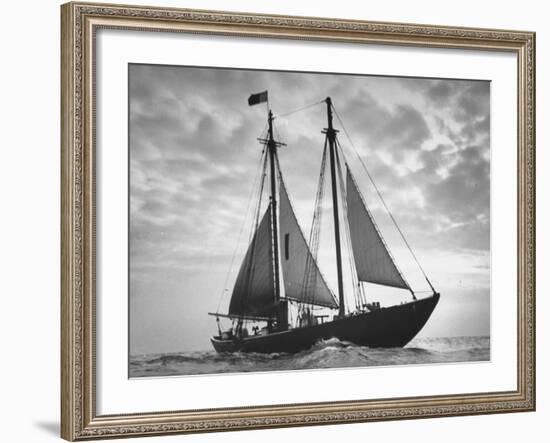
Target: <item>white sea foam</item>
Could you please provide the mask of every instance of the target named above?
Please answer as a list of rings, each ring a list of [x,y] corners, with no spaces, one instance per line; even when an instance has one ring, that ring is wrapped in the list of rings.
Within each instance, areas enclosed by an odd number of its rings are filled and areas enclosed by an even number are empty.
[[[335,338],[320,341],[310,349],[297,354],[286,354],[282,353],[270,354],[246,353],[218,354],[213,351],[206,351],[130,356],[130,377],[162,376],[267,371],[279,371],[332,368],[448,363],[471,361],[488,361],[490,357],[490,337],[441,337],[415,339],[404,348],[371,348],[359,346]]]

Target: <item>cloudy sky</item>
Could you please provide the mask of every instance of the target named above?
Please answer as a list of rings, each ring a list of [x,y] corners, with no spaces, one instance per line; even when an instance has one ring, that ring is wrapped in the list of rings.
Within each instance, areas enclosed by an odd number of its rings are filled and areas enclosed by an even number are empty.
[[[396,260],[414,290],[423,291],[429,289],[381,204],[356,156],[360,154],[392,212],[434,285],[443,296],[421,336],[489,335],[490,327],[490,111],[490,82],[474,81],[255,71],[169,66],[129,65],[130,179],[130,353],[135,354],[210,349],[209,336],[216,332],[215,320],[206,313],[215,310],[222,295],[220,311],[226,311],[234,279],[247,245],[251,220],[247,207],[262,149],[256,140],[266,127],[266,106],[247,106],[249,94],[269,89],[270,105],[276,116],[276,137],[287,145],[278,152],[289,193],[303,231],[309,232],[323,145],[327,111],[322,103],[288,116],[283,115],[331,96],[352,142],[341,129],[338,137],[360,188]],[[320,266],[332,288],[336,286],[331,228],[327,223],[321,240]],[[408,292],[367,285],[367,298],[385,305],[410,299]]]

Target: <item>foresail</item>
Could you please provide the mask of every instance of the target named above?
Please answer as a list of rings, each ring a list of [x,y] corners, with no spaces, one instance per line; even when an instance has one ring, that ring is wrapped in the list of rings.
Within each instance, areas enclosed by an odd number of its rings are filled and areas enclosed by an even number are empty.
[[[279,222],[280,230],[281,260],[285,292],[285,297],[289,299],[321,306],[335,308],[339,306],[332,293],[328,287],[308,246],[297,220],[291,205],[284,185],[281,180],[279,196],[280,200]]]
[[[263,317],[275,317],[275,298],[273,268],[273,257],[271,219],[271,205],[269,205],[257,229],[240,268],[234,287],[229,308],[229,314],[238,316],[243,315]]]
[[[397,268],[370,214],[363,201],[348,167],[347,169],[346,198],[348,217],[353,254],[359,280],[377,284],[406,289],[410,288]]]

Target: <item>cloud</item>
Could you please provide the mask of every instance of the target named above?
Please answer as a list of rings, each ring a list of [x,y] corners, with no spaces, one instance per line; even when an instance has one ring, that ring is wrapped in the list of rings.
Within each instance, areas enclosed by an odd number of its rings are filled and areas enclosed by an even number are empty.
[[[434,103],[440,106],[443,106],[447,105],[455,93],[457,88],[453,82],[443,80],[439,80],[434,82],[432,86],[429,87],[426,94],[428,99],[429,99]]]
[[[359,139],[373,150],[385,152],[391,156],[394,161],[401,162],[404,158],[404,154],[408,151],[416,151],[421,149],[422,145],[430,136],[430,130],[427,123],[419,110],[407,104],[401,104],[389,109],[378,101],[370,94],[364,93],[355,97],[344,107],[342,114],[348,117],[353,116],[350,128],[354,134],[360,134]]]
[[[334,121],[345,156],[373,213],[389,243],[400,241],[355,152],[367,166],[386,202],[411,244],[425,256],[488,256],[490,219],[489,140],[489,100],[490,86],[488,82],[337,75],[140,65],[131,65],[129,81],[130,191],[130,272],[132,294],[152,298],[165,294],[181,298],[181,308],[202,314],[214,306],[227,278],[229,288],[248,241],[257,196],[253,184],[257,183],[262,147],[256,138],[265,135],[266,109],[264,105],[249,107],[246,100],[251,93],[268,89],[275,114],[285,114],[311,104],[309,109],[275,118],[276,137],[288,146],[280,147],[279,156],[289,194],[304,232],[309,230],[320,168],[324,137],[321,131],[327,124],[324,98],[331,95],[339,117]],[[453,271],[457,276],[473,272],[463,259]],[[232,274],[226,276],[233,261]]]

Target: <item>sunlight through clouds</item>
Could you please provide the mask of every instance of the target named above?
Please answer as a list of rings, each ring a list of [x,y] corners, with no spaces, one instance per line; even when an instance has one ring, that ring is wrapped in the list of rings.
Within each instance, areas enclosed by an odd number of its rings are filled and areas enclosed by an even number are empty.
[[[179,312],[182,318],[200,318],[200,329],[183,321],[161,325],[163,316],[147,321],[147,332],[139,321],[131,321],[131,351],[146,353],[208,348],[208,338],[215,329],[214,322],[205,318],[208,311],[215,310],[233,260],[227,286],[231,288],[250,235],[249,201],[262,148],[257,140],[267,125],[265,106],[248,107],[247,98],[253,92],[269,90],[270,105],[277,116],[331,97],[354,145],[348,140],[339,121],[335,120],[342,148],[374,217],[408,280],[421,291],[427,286],[389,219],[356,156],[355,148],[370,171],[392,212],[426,270],[444,296],[425,332],[431,335],[462,335],[469,331],[460,320],[472,315],[472,310],[480,310],[476,316],[484,319],[473,333],[483,335],[489,332],[490,156],[489,82],[478,81],[316,74],[144,65],[132,64],[129,71],[130,225],[130,299],[132,315],[141,319],[153,308],[158,312]],[[287,144],[278,153],[290,196],[303,232],[309,232],[323,146],[326,115],[322,105],[275,119],[277,139]],[[320,251],[320,265],[331,287],[336,286],[329,234]],[[383,303],[384,293],[374,285],[368,296]],[[455,310],[452,330],[445,329],[451,310]],[[458,301],[462,295],[467,301],[462,308]],[[230,300],[223,298],[222,311]]]

